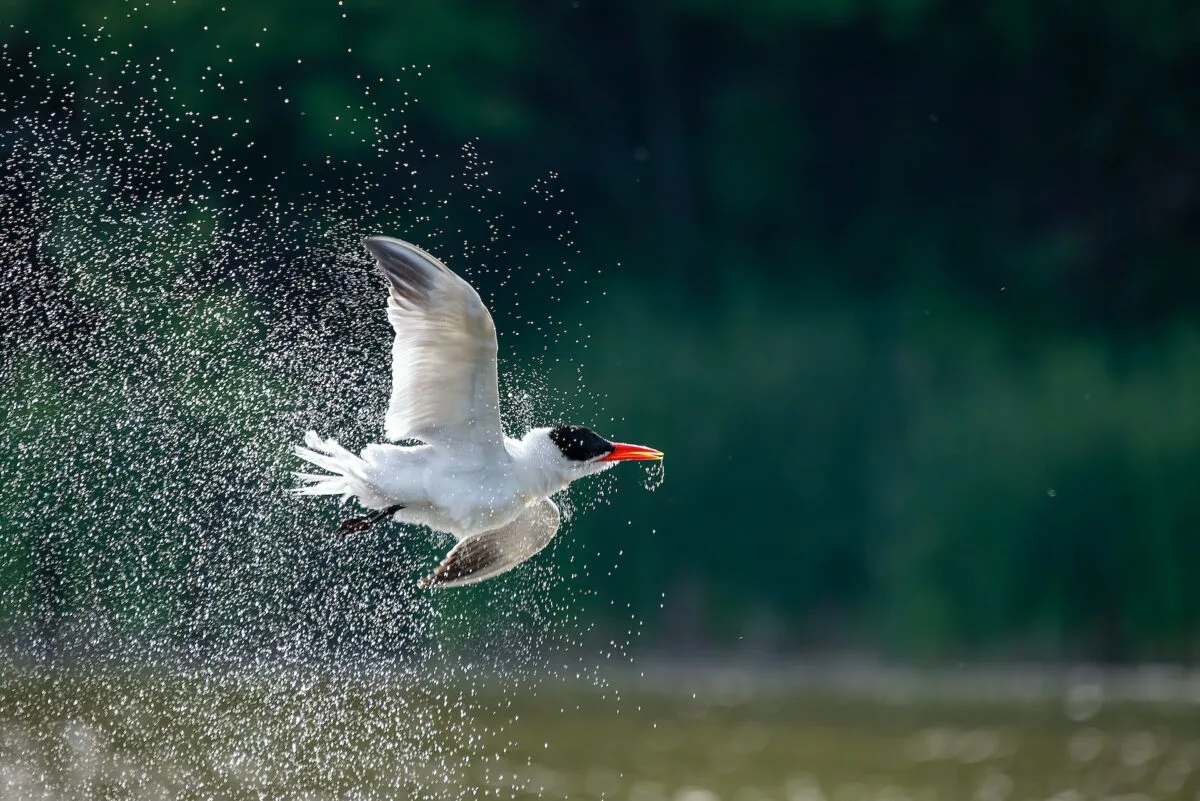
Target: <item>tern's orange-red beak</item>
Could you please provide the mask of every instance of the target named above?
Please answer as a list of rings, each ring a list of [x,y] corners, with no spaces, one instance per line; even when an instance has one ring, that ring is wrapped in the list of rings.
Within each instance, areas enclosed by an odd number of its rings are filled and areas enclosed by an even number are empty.
[[[640,461],[661,460],[664,456],[663,452],[645,446],[622,443],[613,443],[615,449],[598,461]]]

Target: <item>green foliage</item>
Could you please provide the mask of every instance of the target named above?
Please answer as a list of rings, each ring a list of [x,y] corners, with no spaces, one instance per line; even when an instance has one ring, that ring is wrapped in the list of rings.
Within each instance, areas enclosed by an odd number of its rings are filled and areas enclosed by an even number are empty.
[[[1200,555],[1200,507],[1191,480],[1200,473],[1200,345],[1194,319],[1200,293],[1193,4],[995,2],[974,10],[943,0],[609,3],[358,2],[17,2],[6,3],[9,51],[38,51],[44,78],[62,89],[156,97],[171,118],[161,139],[190,143],[123,157],[163,160],[164,172],[221,170],[240,191],[305,191],[323,164],[352,164],[353,192],[385,202],[408,191],[372,174],[376,138],[401,134],[421,153],[452,154],[474,139],[495,163],[491,211],[522,238],[518,251],[535,270],[559,271],[564,247],[527,199],[531,176],[560,171],[579,221],[577,262],[622,266],[570,291],[562,304],[523,294],[524,313],[579,319],[592,338],[586,352],[566,341],[553,358],[583,366],[588,385],[603,388],[614,437],[645,441],[668,452],[666,484],[656,494],[623,477],[619,499],[571,522],[576,554],[625,552],[619,570],[585,575],[603,611],[628,605],[649,617],[657,642],[701,645],[747,635],[763,648],[855,647],[910,654],[1195,659],[1200,604],[1188,571]],[[178,304],[160,294],[202,261],[214,227],[242,225],[250,208],[230,195],[212,217],[181,214],[170,228],[144,231],[131,222],[160,209],[156,186],[81,186],[65,175],[55,201],[71,212],[40,227],[37,242],[81,316],[103,321],[107,347],[186,331],[195,341],[196,367],[166,376],[171,413],[145,407],[135,370],[97,406],[72,365],[44,356],[0,355],[0,381],[10,412],[0,466],[52,480],[51,459],[112,459],[115,474],[129,478],[140,451],[157,453],[176,431],[248,439],[271,415],[290,385],[252,356],[265,337],[253,292],[217,284]],[[23,515],[21,498],[3,498],[0,525],[10,534],[0,576],[12,588],[0,613],[14,625],[35,618],[49,581],[65,606],[85,607],[120,570],[142,571],[129,628],[173,630],[188,603],[186,552],[163,538],[135,570],[120,559],[133,551],[78,520],[59,528]],[[462,187],[446,162],[426,159],[411,180],[421,193],[449,198]],[[164,491],[152,477],[126,484],[131,514]],[[104,483],[63,487],[63,509],[87,508]],[[134,426],[124,452],[103,423],[118,418]],[[516,365],[541,353],[513,337],[504,343]],[[41,323],[24,319],[15,342],[43,343]],[[96,224],[97,207],[120,208],[126,227]],[[88,111],[129,130],[120,104]],[[77,436],[55,426],[64,415],[96,424]],[[420,239],[433,223],[414,214],[407,235]],[[126,59],[159,68],[133,81]],[[88,228],[67,250],[62,225]],[[152,352],[132,361],[139,370],[161,365]],[[562,372],[554,386],[572,387],[578,376]],[[11,86],[34,78],[14,70]]]
[[[771,646],[883,644],[910,653],[1027,656],[1192,659],[1200,602],[1187,588],[1200,545],[1195,536],[1200,506],[1189,486],[1200,465],[1194,444],[1200,439],[1200,337],[1193,328],[1177,329],[1133,351],[1078,337],[1027,339],[993,316],[975,316],[949,302],[920,305],[905,293],[878,307],[840,298],[770,298],[761,292],[731,298],[701,315],[674,300],[640,290],[615,293],[589,321],[595,350],[587,375],[606,389],[621,423],[652,434],[667,454],[667,481],[656,495],[621,494],[617,516],[635,520],[634,543],[606,529],[603,514],[579,519],[572,534],[613,550],[615,536],[637,556],[623,572],[627,586],[602,588],[645,609],[665,590],[677,599],[689,575],[703,577],[698,604],[709,636],[751,629],[764,604],[788,623],[772,632]]]

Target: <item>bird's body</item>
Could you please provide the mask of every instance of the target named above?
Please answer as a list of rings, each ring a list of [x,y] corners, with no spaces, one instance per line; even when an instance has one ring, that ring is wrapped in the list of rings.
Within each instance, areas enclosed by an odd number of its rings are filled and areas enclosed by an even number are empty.
[[[318,465],[342,473],[341,477],[331,476],[305,489],[310,493],[353,495],[365,508],[381,510],[397,505],[405,507],[391,514],[394,521],[421,525],[452,534],[461,540],[511,522],[531,503],[565,488],[566,481],[537,468],[537,461],[529,457],[529,446],[522,440],[504,438],[502,456],[493,449],[468,445],[454,450],[452,459],[436,446],[422,444],[407,446],[372,443],[357,456],[341,448],[334,440],[323,440],[312,435],[306,438],[307,452],[301,455]]]
[[[388,315],[396,334],[393,349],[393,390],[385,423],[386,434],[394,440],[419,440],[415,445],[372,444],[356,455],[310,431],[295,454],[329,473],[296,475],[308,484],[295,490],[302,494],[334,494],[353,498],[376,513],[344,522],[343,531],[360,530],[385,517],[453,534],[459,542],[435,572],[421,581],[423,586],[450,586],[474,583],[504,572],[540,551],[555,536],[560,516],[550,496],[578,478],[610,468],[622,460],[661,459],[662,453],[649,448],[613,443],[578,425],[535,428],[520,439],[506,437],[500,420],[496,368],[497,339],[491,316],[473,288],[428,253],[400,240],[374,236],[364,241],[390,283]]]

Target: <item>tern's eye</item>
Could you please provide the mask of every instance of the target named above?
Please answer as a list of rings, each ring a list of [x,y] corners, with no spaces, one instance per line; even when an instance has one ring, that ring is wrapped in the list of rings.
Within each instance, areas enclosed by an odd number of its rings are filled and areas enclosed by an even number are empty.
[[[611,452],[613,445],[586,427],[569,425],[560,425],[551,429],[549,436],[566,458],[572,461],[581,462],[587,462]]]

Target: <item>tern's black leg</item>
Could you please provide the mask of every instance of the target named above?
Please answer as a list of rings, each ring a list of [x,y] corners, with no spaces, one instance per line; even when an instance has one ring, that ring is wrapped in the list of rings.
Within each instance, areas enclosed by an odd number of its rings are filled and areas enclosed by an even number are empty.
[[[345,536],[362,532],[367,530],[374,524],[394,514],[404,508],[400,503],[374,512],[368,515],[350,517],[342,521],[336,533]]]

